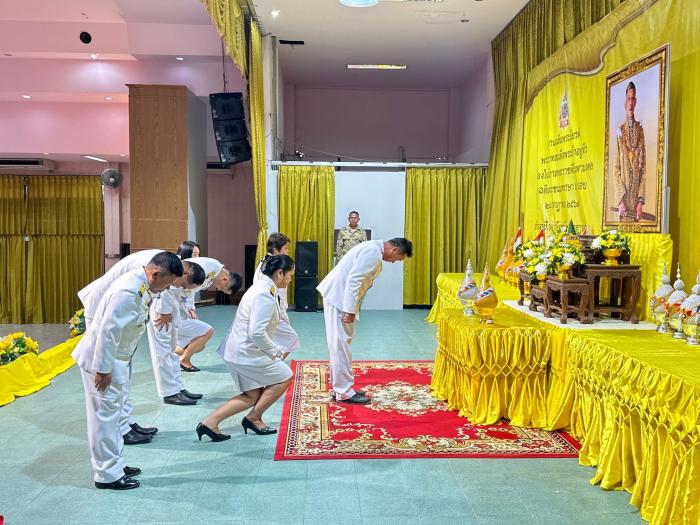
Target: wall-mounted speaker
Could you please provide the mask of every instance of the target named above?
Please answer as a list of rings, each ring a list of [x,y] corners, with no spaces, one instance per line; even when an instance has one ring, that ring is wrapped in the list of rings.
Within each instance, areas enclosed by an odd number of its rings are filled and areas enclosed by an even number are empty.
[[[210,95],[210,103],[215,137],[220,160],[223,167],[251,160],[251,150],[248,142],[242,93],[219,93]]]

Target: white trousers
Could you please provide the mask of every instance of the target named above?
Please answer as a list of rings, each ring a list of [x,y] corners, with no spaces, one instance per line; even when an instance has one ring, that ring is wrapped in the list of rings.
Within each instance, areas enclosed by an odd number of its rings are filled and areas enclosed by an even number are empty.
[[[129,398],[130,390],[130,382],[125,384],[121,385],[123,399],[121,405],[118,422],[122,437],[131,430],[130,424],[134,422],[133,415],[134,407]],[[85,320],[86,328],[86,332],[92,320],[86,317]],[[131,362],[129,367],[129,378],[131,378]]]
[[[181,373],[179,356],[175,352],[177,340],[177,314],[173,314],[173,321],[168,328],[157,329],[150,321],[147,325],[147,334],[152,363],[158,394],[162,398],[177,394],[185,388],[181,379]],[[151,306],[151,321],[155,320],[157,315]]]
[[[336,399],[347,399],[355,395],[354,384],[354,375],[352,369],[352,357],[351,344],[355,329],[355,323],[347,324],[342,322],[343,312],[328,304],[324,304],[324,317],[330,364],[330,378],[332,387],[336,394]]]
[[[123,457],[124,442],[119,424],[120,414],[125,397],[124,388],[127,384],[122,385],[113,383],[105,390],[101,392],[95,388],[95,374],[81,369],[81,374],[85,393],[88,440],[95,482],[110,483],[123,477],[125,464]]]

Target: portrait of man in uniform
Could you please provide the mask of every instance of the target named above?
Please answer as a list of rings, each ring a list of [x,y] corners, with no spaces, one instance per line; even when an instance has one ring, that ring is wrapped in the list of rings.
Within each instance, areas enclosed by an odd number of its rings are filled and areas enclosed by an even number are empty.
[[[661,231],[664,181],[666,78],[666,65],[667,47],[635,62],[608,77],[607,88],[607,108],[605,178],[604,226],[626,229],[632,231]]]

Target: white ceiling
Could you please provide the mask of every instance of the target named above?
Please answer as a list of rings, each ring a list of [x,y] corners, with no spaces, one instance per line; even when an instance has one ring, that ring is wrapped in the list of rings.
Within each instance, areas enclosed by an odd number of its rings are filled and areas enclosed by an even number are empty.
[[[489,57],[491,41],[529,0],[477,0],[409,1],[381,0],[377,6],[366,8],[352,8],[343,6],[336,0],[255,0],[255,9],[266,31],[280,39],[305,41],[305,45],[295,47],[281,46],[280,58],[286,82],[305,85],[330,86],[425,88],[446,88],[460,86],[475,68],[481,66]],[[406,64],[407,70],[379,71],[346,70],[347,63],[363,63]],[[277,18],[271,15],[273,9],[281,10]]]

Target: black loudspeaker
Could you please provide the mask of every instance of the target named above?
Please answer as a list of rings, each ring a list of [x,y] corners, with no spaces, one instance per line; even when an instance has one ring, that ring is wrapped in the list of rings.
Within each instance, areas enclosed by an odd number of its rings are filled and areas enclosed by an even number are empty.
[[[318,293],[316,289],[317,283],[317,278],[315,277],[296,277],[295,282],[295,288],[294,292],[295,296],[295,311],[300,312],[316,312],[318,305]]]
[[[257,245],[245,245],[244,250],[244,263],[245,269],[244,289],[247,290],[253,283],[254,274],[257,267],[257,263],[256,254]]]
[[[314,241],[310,241],[306,242],[296,242],[295,267],[295,275],[299,277],[316,277],[318,273],[318,243]]]
[[[242,93],[219,93],[210,95],[210,104],[212,112],[213,125],[220,161],[223,166],[228,166],[246,161],[251,159],[251,150],[247,140],[247,132],[243,102]]]

